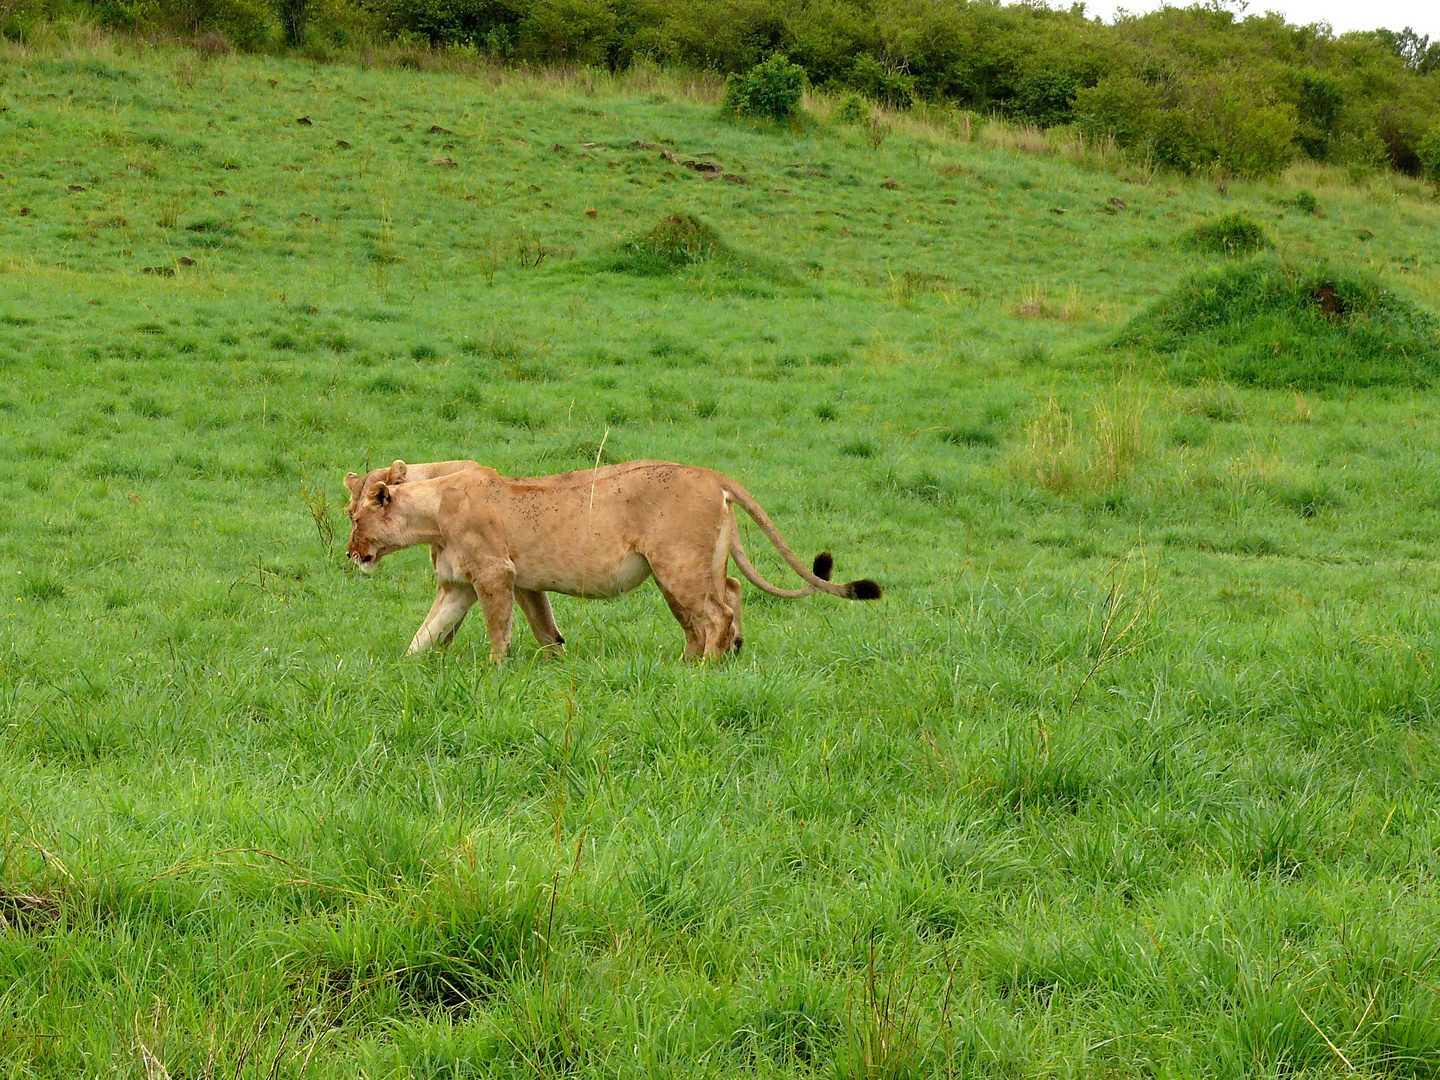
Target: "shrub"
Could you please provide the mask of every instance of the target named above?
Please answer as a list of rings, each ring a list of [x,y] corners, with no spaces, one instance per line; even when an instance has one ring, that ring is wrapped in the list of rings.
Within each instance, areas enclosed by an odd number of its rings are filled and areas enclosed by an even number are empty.
[[[1073,105],[1078,89],[1076,82],[1070,75],[1052,70],[1038,70],[1026,74],[1017,85],[1015,100],[1016,111],[1038,125],[1051,126],[1069,123],[1074,119]]]
[[[1184,78],[1175,75],[1159,86],[1136,75],[1114,74],[1075,92],[1074,114],[1083,131],[1091,137],[1112,136],[1122,147],[1142,149],[1158,163],[1192,172],[1218,166],[1228,174],[1241,177],[1271,176],[1281,171],[1294,158],[1297,123],[1292,105],[1270,100],[1264,87],[1219,76]]]
[[[1264,387],[1291,387],[1306,390],[1334,387],[1402,386],[1423,387],[1440,381],[1440,318],[1395,295],[1374,278],[1354,271],[1340,271],[1321,264],[1295,268],[1272,258],[1258,258],[1197,275],[1130,322],[1113,344],[1162,356],[1169,376],[1192,382],[1220,379]]]
[[[1260,225],[1246,214],[1236,211],[1199,224],[1188,235],[1185,241],[1188,246],[1204,251],[1230,255],[1245,255],[1273,247],[1273,243]]]
[[[834,115],[838,122],[855,125],[862,124],[871,118],[871,107],[862,96],[856,93],[848,93],[841,101],[837,107]]]
[[[277,9],[267,0],[161,0],[155,10],[162,26],[188,36],[200,36],[211,32],[220,34],[241,49],[258,49],[273,41],[280,29]]]
[[[527,5],[514,5],[526,11],[518,26],[518,51],[524,58],[545,63],[575,63],[593,65],[612,61],[618,41],[617,7],[606,0],[533,0]],[[486,43],[493,53],[495,48],[493,35]]]
[[[1423,177],[1440,187],[1440,125],[1436,125],[1419,145],[1420,173]]]
[[[781,120],[794,115],[799,107],[807,81],[804,69],[790,62],[784,54],[777,53],[743,75],[731,76],[727,83],[724,110],[736,115]]]
[[[376,9],[383,17],[392,33],[424,37],[431,45],[470,44],[484,44],[492,47],[491,51],[506,54],[518,20],[518,13],[491,0],[377,0]]]
[[[1306,154],[1315,160],[1328,160],[1332,155],[1334,143],[1345,103],[1345,93],[1338,81],[1312,68],[1300,69],[1291,75],[1297,106],[1297,131],[1296,140]]]
[[[907,108],[913,103],[916,93],[916,79],[907,72],[903,65],[885,64],[867,53],[856,57],[847,81],[850,86],[872,100],[897,108]]]
[[[1315,195],[1307,190],[1301,189],[1288,199],[1281,200],[1283,205],[1289,205],[1302,212],[1313,215],[1318,214],[1320,207],[1319,202]]]
[[[835,114],[837,121],[858,127],[873,150],[879,150],[891,132],[891,127],[886,121],[873,115],[870,103],[859,94],[850,93],[843,98]]]

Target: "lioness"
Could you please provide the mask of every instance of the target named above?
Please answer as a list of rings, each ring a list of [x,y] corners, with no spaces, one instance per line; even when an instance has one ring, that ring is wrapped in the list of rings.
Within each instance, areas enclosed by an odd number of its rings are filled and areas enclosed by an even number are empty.
[[[732,479],[708,469],[645,460],[546,477],[514,479],[467,460],[411,466],[399,460],[389,467],[345,478],[353,527],[346,554],[367,573],[387,554],[417,544],[429,544],[439,584],[435,603],[408,648],[413,653],[449,643],[472,605],[479,601],[488,628],[492,659],[502,660],[509,650],[513,609],[517,602],[542,648],[563,646],[546,592],[607,599],[631,591],[652,574],[686,637],[685,657],[716,658],[742,645],[740,581],[726,575],[730,557],[749,581],[772,596],[793,598],[819,591],[859,601],[880,598],[882,590],[875,581],[829,582],[833,559],[823,552],[806,568],[753,497]],[[777,588],[758,574],[742,549],[732,506],[744,508],[807,585],[793,590]]]

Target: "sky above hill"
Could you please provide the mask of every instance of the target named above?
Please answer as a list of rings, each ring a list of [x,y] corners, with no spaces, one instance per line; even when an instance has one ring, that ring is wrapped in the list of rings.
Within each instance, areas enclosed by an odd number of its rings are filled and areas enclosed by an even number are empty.
[[[1317,22],[1328,22],[1337,33],[1355,30],[1369,30],[1381,27],[1396,30],[1409,26],[1422,35],[1440,38],[1440,4],[1432,0],[1367,0],[1361,4],[1354,0],[1255,0],[1244,9],[1244,14],[1259,14],[1269,11],[1280,11],[1289,22],[1302,25]],[[1162,0],[1088,0],[1085,13],[1092,16],[1100,15],[1109,23],[1120,9],[1139,14],[1163,7]],[[1237,11],[1240,4],[1231,3],[1224,5]],[[1171,5],[1188,7],[1188,1]],[[1051,6],[1066,6],[1053,2]]]

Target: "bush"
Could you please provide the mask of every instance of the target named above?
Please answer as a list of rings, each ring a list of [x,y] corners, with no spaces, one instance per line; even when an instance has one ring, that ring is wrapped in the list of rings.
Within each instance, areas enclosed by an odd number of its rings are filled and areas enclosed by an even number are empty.
[[[1297,268],[1264,256],[1195,276],[1131,322],[1113,344],[1164,356],[1168,375],[1187,381],[1220,380],[1272,388],[1322,389],[1327,387],[1430,386],[1440,380],[1440,318],[1399,297],[1368,275],[1319,265]]]
[[[33,19],[48,14],[47,9],[48,5],[42,0],[0,0],[0,38],[11,38],[18,39],[22,37],[22,28]]]
[[[1420,166],[1420,172],[1423,177],[1440,187],[1440,125],[1436,125],[1420,144],[1419,148]]]
[[[871,107],[861,95],[854,93],[849,93],[843,98],[837,107],[834,115],[838,122],[854,125],[860,125],[869,120],[871,115]]]
[[[1028,73],[1020,81],[1016,89],[1015,108],[1019,114],[1041,126],[1052,126],[1070,123],[1074,118],[1073,103],[1079,88],[1070,75],[1055,70],[1040,70]]]
[[[472,44],[485,46],[492,52],[508,56],[520,15],[514,8],[497,0],[378,0],[377,7],[388,23],[392,33],[422,36],[432,45]]]
[[[737,115],[782,120],[795,114],[799,107],[807,81],[804,69],[790,62],[784,54],[777,53],[742,76],[733,76],[728,80],[724,105],[724,110]]]
[[[868,53],[856,57],[847,81],[850,86],[872,100],[897,108],[905,109],[912,105],[916,95],[916,79],[901,66],[884,64]]]
[[[1297,122],[1296,140],[1303,151],[1313,159],[1323,161],[1331,159],[1345,102],[1345,91],[1337,80],[1310,67],[1292,73],[1291,81],[1296,102]]]
[[[1204,251],[1229,255],[1245,255],[1273,247],[1273,243],[1260,225],[1243,212],[1236,211],[1197,225],[1185,239],[1187,246]]]
[[[1075,92],[1074,114],[1082,129],[1092,137],[1112,136],[1122,147],[1144,149],[1156,162],[1191,172],[1218,165],[1233,176],[1254,177],[1278,174],[1294,158],[1297,124],[1293,106],[1272,99],[1264,87],[1217,76],[1183,78],[1175,74],[1159,86],[1136,75],[1115,75]]]

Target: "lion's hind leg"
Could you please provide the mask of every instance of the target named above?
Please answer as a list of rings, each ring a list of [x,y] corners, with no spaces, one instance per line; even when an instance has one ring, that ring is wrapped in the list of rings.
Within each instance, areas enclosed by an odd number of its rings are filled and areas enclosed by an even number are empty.
[[[677,595],[671,591],[657,574],[655,580],[672,614],[681,627],[686,639],[686,644],[683,656],[687,660],[692,659],[703,652],[705,644],[703,621],[694,610]]]
[[[741,582],[736,578],[726,576],[726,594],[727,602],[732,614],[732,640],[728,650],[737,654],[742,650],[743,642]]]
[[[723,543],[717,546],[682,545],[670,548],[663,553],[647,554],[654,577],[677,620],[685,631],[687,640],[685,658],[690,659],[702,654],[708,659],[718,659],[731,649],[736,631],[734,613],[728,601],[728,579],[725,572],[729,548],[728,534],[721,530]]]

